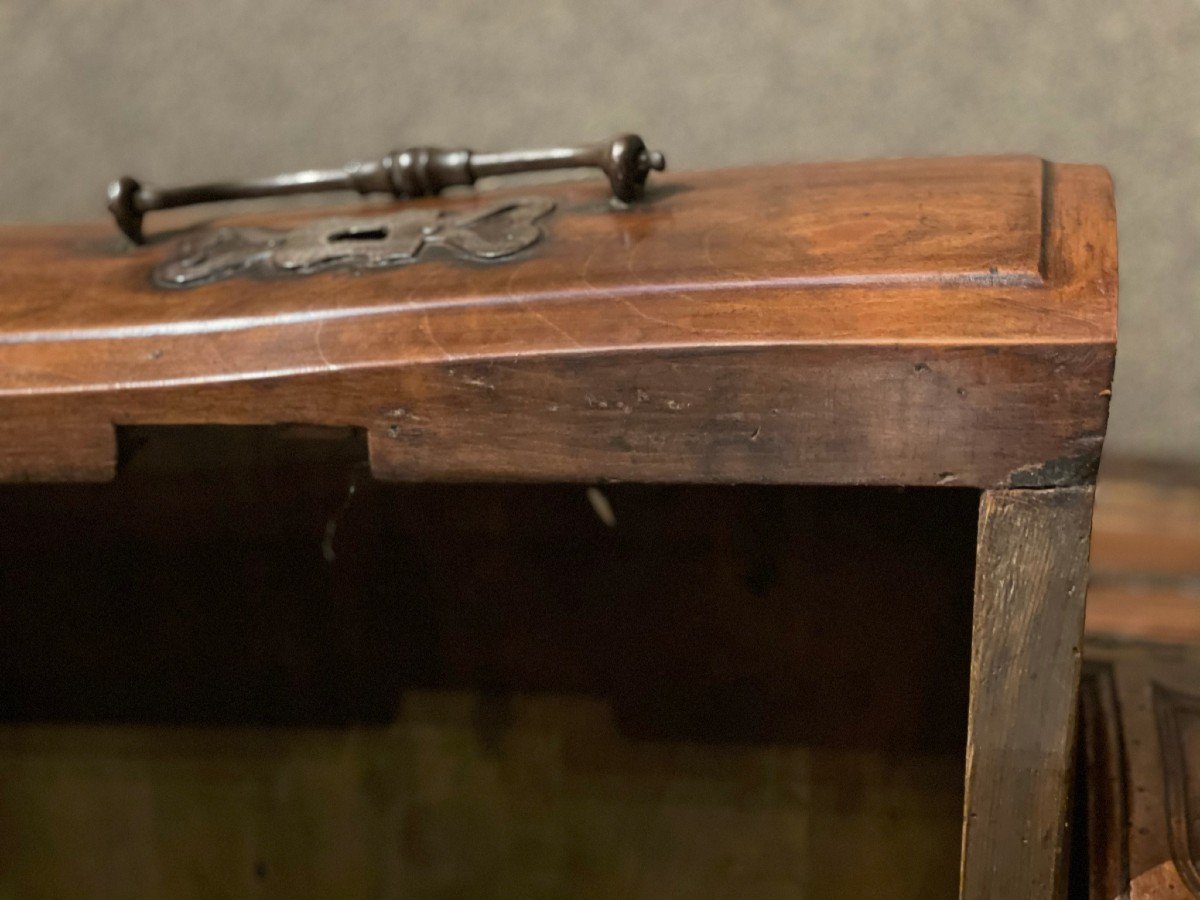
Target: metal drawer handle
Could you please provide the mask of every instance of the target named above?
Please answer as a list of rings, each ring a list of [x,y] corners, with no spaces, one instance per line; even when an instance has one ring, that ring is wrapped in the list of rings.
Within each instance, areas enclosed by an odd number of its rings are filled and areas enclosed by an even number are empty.
[[[142,184],[126,175],[108,186],[108,206],[122,232],[136,243],[144,243],[143,218],[147,212],[210,202],[331,191],[353,190],[363,195],[385,192],[402,199],[434,195],[451,186],[474,184],[476,180],[488,176],[571,168],[600,168],[607,176],[615,197],[627,203],[641,198],[649,171],[665,169],[663,154],[649,150],[640,135],[624,134],[603,142],[576,147],[490,153],[422,147],[395,151],[376,161],[350,163],[340,169],[302,171],[261,179],[161,188]]]

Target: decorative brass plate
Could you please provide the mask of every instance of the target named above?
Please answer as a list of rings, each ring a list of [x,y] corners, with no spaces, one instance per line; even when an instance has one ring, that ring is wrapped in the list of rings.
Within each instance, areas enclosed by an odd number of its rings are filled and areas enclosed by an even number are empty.
[[[408,209],[377,216],[322,218],[289,230],[248,227],[227,227],[181,239],[174,253],[154,270],[154,281],[161,286],[175,288],[190,287],[240,275],[267,277],[308,275],[335,268],[362,271],[398,266],[416,261],[426,247],[441,246],[466,259],[484,261],[506,258],[535,244],[544,234],[535,221],[553,211],[554,201],[534,196],[495,203],[479,209],[457,212],[423,209]]]

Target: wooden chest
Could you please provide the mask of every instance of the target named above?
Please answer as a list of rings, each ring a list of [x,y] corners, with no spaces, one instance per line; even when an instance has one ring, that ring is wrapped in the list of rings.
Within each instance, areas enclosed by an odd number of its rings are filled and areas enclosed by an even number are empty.
[[[1115,348],[1116,250],[1111,181],[1102,168],[1002,157],[769,167],[665,176],[633,207],[615,207],[591,180],[422,201],[410,207],[461,222],[504,203],[532,203],[537,240],[512,258],[482,262],[436,247],[400,267],[265,274],[252,265],[213,267],[191,287],[167,286],[181,265],[206,266],[249,236],[286,235],[320,215],[310,211],[222,220],[133,250],[107,224],[0,228],[0,491],[0,663],[9,722],[0,758],[31,785],[23,807],[0,810],[11,829],[30,807],[53,819],[16,747],[62,739],[28,724],[50,720],[190,726],[193,741],[243,747],[232,735],[359,734],[345,758],[370,782],[317,788],[308,811],[197,805],[217,878],[238,889],[260,877],[337,892],[590,890],[621,895],[700,890],[861,896],[886,883],[892,896],[1023,897],[1054,896],[1065,888],[1064,846],[1093,483],[1105,429]],[[408,742],[462,726],[471,748],[457,778],[377,735],[398,721]],[[24,846],[27,877],[64,847],[62,822]],[[315,825],[281,842],[286,821],[325,822],[332,791],[344,804],[341,830]],[[363,860],[357,875],[321,859],[324,851]],[[249,836],[232,852],[218,822]],[[194,243],[220,225],[225,244]]]

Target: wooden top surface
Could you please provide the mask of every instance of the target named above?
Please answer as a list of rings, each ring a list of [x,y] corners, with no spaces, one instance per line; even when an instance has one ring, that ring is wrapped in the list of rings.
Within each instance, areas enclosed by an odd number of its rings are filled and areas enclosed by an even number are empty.
[[[186,290],[156,287],[151,273],[184,239],[166,230],[200,222],[288,227],[330,215],[325,209],[224,217],[219,207],[149,217],[150,246],[130,247],[108,221],[77,225],[0,226],[0,479],[107,477],[115,464],[113,428],[120,425],[305,423],[366,428],[373,472],[382,477],[678,480],[1039,486],[1090,481],[1103,439],[1115,343],[1116,243],[1111,180],[1101,167],[1051,164],[1028,156],[775,166],[653,177],[645,203],[614,209],[602,180],[533,185],[408,204],[406,208],[477,209],[509,197],[548,197],[556,207],[539,221],[544,237],[514,258],[485,264],[427,252],[407,266],[358,274],[341,271],[272,279],[244,275]],[[389,206],[361,204],[348,214],[376,214]]]
[[[76,226],[0,226],[0,394],[104,389],[112,385],[180,383],[359,366],[639,347],[830,343],[991,344],[1112,343],[1115,324],[1115,266],[1110,186],[1102,169],[1052,166],[1030,156],[784,166],[656,177],[647,202],[623,211],[609,208],[604,183],[593,179],[421,203],[469,209],[509,195],[551,197],[558,208],[541,222],[546,237],[517,259],[491,264],[425,257],[415,264],[358,277],[343,271],[276,280],[241,277],[182,291],[155,287],[149,272],[174,246],[170,239],[131,249],[108,221]],[[1065,175],[1076,222],[1057,221],[1047,194]],[[310,211],[224,220],[276,225],[326,214]],[[150,217],[150,232],[197,216]]]

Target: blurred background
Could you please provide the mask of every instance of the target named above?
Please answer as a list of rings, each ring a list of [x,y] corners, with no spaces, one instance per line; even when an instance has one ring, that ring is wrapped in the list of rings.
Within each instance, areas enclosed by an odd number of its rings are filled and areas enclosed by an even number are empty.
[[[50,220],[101,215],[104,184],[121,173],[167,184],[337,164],[419,142],[497,149],[595,139],[619,130],[635,130],[666,151],[675,170],[752,163],[889,156],[1027,152],[1060,161],[1105,163],[1116,177],[1121,261],[1120,347],[1107,454],[1183,462],[1200,457],[1200,202],[1200,4],[1193,0],[936,0],[698,3],[559,0],[396,2],[392,0],[212,0],[202,4],[136,0],[6,0],[0,7],[0,154],[7,175],[0,183],[0,220]]]

